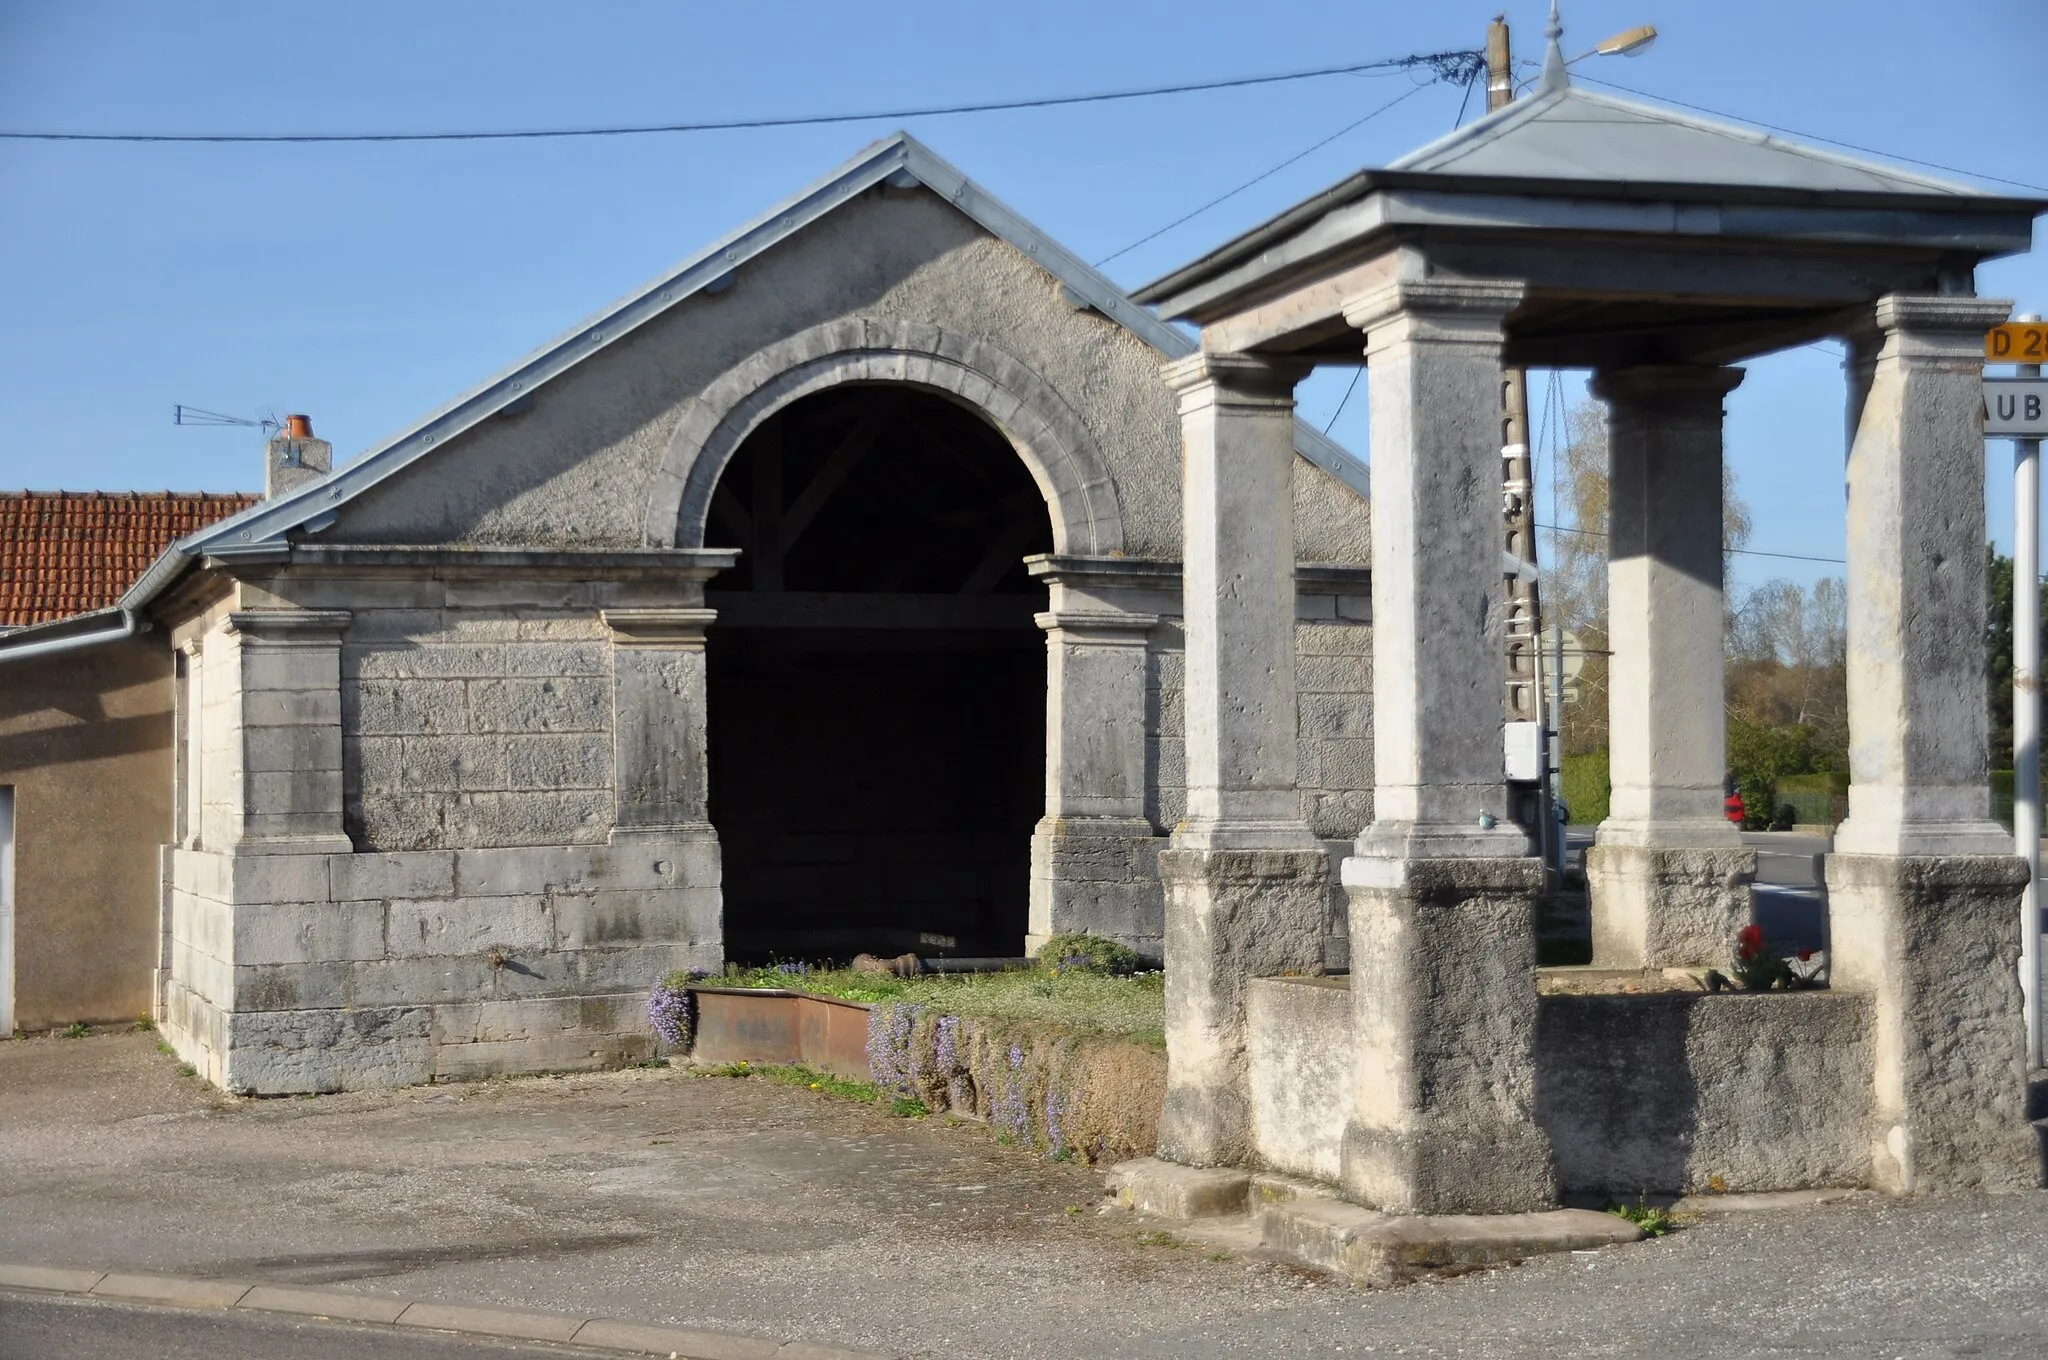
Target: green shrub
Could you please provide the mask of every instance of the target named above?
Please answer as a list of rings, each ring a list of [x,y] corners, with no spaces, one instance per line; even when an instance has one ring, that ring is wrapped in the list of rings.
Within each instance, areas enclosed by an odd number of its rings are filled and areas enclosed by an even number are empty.
[[[1573,824],[1588,825],[1604,821],[1608,815],[1611,792],[1608,752],[1602,749],[1563,757],[1561,776],[1562,792]]]
[[[1084,933],[1064,933],[1050,937],[1037,953],[1036,958],[1041,967],[1051,970],[1089,972],[1126,977],[1142,969],[1143,961],[1135,951],[1117,942]]]

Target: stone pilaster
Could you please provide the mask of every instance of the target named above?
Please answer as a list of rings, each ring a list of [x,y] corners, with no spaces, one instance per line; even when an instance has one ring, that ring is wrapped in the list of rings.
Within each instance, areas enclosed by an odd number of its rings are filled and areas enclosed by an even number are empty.
[[[1596,962],[1612,968],[1720,964],[1751,917],[1750,889],[1757,859],[1724,816],[1725,724],[1723,685],[1723,398],[1743,380],[1740,369],[1653,365],[1601,373],[1593,392],[1608,404],[1611,474],[1609,583],[1612,809],[1588,858]]]
[[[1366,332],[1371,388],[1375,810],[1341,876],[1349,898],[1354,1092],[1341,1155],[1346,1190],[1367,1204],[1401,1213],[1504,1212],[1542,1208],[1554,1201],[1555,1181],[1549,1143],[1534,1120],[1535,964],[1534,903],[1542,868],[1507,815],[1502,749],[1503,629],[1500,554],[1499,394],[1505,318],[1524,295],[1520,284],[1430,279],[1391,283],[1346,305],[1346,319]]]
[[[224,848],[237,855],[349,853],[353,847],[344,831],[340,685],[341,636],[352,618],[348,610],[267,609],[230,613],[228,627],[237,685],[214,710],[230,717],[225,737],[235,752],[224,768],[233,786],[224,792],[238,801],[239,813]]]
[[[616,809],[610,842],[672,841],[686,861],[682,878],[695,885],[715,886],[720,880],[718,840],[708,818],[707,694],[704,634],[717,612],[702,608],[604,609],[602,617],[612,632],[613,742]]]
[[[1149,853],[1156,839],[1145,815],[1145,695],[1148,634],[1160,616],[1107,609],[1056,609],[1036,616],[1048,646],[1046,813],[1034,830],[1027,951],[1034,951],[1055,933],[1084,932],[1116,939],[1155,959],[1163,951],[1163,921]]]
[[[1293,388],[1306,369],[1244,355],[1203,353],[1167,365],[1166,379],[1179,393],[1183,435],[1183,528],[1188,814],[1159,862],[1166,907],[1168,1087],[1160,1129],[1161,1155],[1200,1166],[1240,1162],[1251,1152],[1245,1045],[1244,978],[1320,967],[1329,863],[1301,818],[1297,788],[1293,467]]]

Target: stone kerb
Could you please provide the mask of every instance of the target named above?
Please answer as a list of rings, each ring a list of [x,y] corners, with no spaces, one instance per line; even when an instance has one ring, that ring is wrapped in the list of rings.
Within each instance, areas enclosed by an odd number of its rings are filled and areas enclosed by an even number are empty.
[[[1123,550],[1124,534],[1118,492],[1086,423],[1051,385],[1021,361],[986,340],[904,320],[852,318],[812,328],[760,350],[716,379],[687,403],[652,484],[643,540],[651,546],[701,547],[711,498],[728,462],[749,434],[778,410],[807,395],[845,384],[907,383],[941,393],[972,407],[996,425],[1014,446],[1048,503],[1058,553],[1109,554]]]

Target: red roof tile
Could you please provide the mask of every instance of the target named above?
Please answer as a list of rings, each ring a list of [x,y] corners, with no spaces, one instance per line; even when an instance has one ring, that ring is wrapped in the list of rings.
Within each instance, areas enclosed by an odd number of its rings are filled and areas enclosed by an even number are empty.
[[[260,497],[241,493],[103,492],[30,492],[0,492],[0,627],[26,626],[111,606],[172,542],[255,504]]]

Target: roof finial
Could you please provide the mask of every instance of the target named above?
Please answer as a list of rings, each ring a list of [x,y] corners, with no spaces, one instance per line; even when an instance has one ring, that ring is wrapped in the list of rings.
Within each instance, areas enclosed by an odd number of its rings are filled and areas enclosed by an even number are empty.
[[[1539,85],[1539,93],[1546,94],[1565,89],[1570,85],[1560,43],[1563,31],[1556,0],[1552,0],[1548,24],[1546,28],[1547,48]]]

